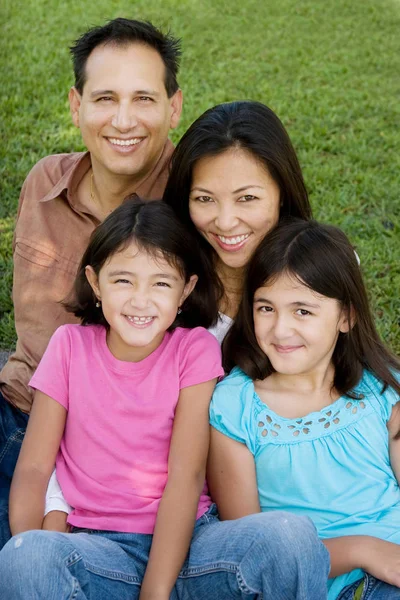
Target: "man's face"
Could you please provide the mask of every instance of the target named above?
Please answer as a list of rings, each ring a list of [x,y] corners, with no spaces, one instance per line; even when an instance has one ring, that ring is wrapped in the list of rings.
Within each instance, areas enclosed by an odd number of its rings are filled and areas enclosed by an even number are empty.
[[[169,99],[165,87],[165,66],[159,54],[149,46],[138,44],[119,46],[109,44],[96,47],[88,58],[86,65],[86,80],[82,95],[72,87],[69,98],[73,122],[81,131],[83,140],[91,155],[93,168],[113,175],[126,176],[139,181],[151,171],[159,159],[168,136],[169,129],[177,126],[181,111],[182,98],[180,90]]]

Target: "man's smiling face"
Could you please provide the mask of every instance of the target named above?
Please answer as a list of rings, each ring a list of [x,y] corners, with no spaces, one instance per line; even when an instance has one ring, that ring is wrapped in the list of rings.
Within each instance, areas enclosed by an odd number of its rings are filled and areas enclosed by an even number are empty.
[[[179,91],[169,98],[165,86],[165,66],[161,57],[156,50],[146,45],[134,43],[122,46],[110,44],[97,46],[89,56],[85,68],[86,80],[81,94],[73,87],[70,92],[70,106],[74,124],[80,128],[85,145],[90,152],[94,169],[102,169],[113,175],[128,176],[139,181],[150,173],[159,159],[168,136],[169,129],[178,125],[181,109],[181,92]]]

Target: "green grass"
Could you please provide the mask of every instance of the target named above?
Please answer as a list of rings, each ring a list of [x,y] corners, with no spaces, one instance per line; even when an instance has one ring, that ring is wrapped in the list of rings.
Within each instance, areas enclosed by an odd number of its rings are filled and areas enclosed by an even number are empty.
[[[184,53],[180,81],[185,97],[184,113],[179,129],[171,136],[175,142],[195,118],[211,105],[234,99],[253,99],[262,101],[275,110],[287,127],[299,155],[317,219],[340,225],[351,238],[360,256],[378,326],[382,336],[395,351],[400,352],[399,318],[400,262],[399,240],[400,106],[400,0],[229,0],[162,0],[128,0],[71,0],[59,5],[50,0],[2,0],[0,46],[2,88],[0,102],[1,118],[0,179],[0,348],[7,349],[15,344],[11,298],[11,238],[19,191],[25,176],[36,161],[44,155],[82,149],[79,133],[70,122],[66,95],[73,80],[67,46],[88,27],[118,16],[148,19],[182,37]]]

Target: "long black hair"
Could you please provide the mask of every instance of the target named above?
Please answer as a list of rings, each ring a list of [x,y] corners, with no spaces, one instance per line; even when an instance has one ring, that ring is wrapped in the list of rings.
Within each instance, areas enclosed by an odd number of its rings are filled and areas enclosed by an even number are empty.
[[[170,173],[164,195],[164,201],[172,207],[187,229],[196,237],[199,247],[203,249],[212,263],[215,255],[213,248],[197,231],[191,220],[189,212],[189,197],[191,188],[193,168],[200,159],[221,154],[231,148],[241,149],[249,153],[264,166],[280,189],[280,218],[291,216],[306,220],[311,218],[312,212],[299,161],[290,139],[282,123],[273,111],[262,103],[251,101],[236,101],[218,105],[208,110],[193,123],[180,140],[172,157]],[[223,293],[222,285],[218,278],[216,280],[220,297]]]
[[[80,264],[76,278],[72,296],[64,303],[67,309],[81,319],[82,324],[100,324],[109,327],[101,311],[96,306],[97,299],[85,275],[85,268],[90,264],[97,276],[105,262],[114,254],[122,250],[133,241],[142,249],[156,257],[161,254],[167,262],[177,268],[186,283],[194,273],[199,278],[196,286],[181,307],[182,312],[177,316],[170,329],[180,326],[188,328],[198,326],[209,327],[216,322],[218,314],[217,299],[213,283],[214,273],[190,234],[176,217],[172,209],[161,201],[143,202],[135,195],[128,198],[94,230]]]
[[[389,385],[400,394],[400,386],[392,371],[400,370],[400,362],[385,346],[378,335],[372,316],[360,268],[354,251],[345,234],[336,227],[296,219],[284,222],[267,235],[256,250],[248,266],[245,280],[243,297],[236,320],[223,343],[224,368],[227,372],[237,364],[251,379],[264,379],[274,372],[272,365],[257,343],[254,330],[253,303],[256,290],[267,285],[280,275],[286,273],[319,294],[337,300],[354,322],[347,333],[340,332],[332,358],[335,370],[333,386],[342,395],[351,395],[351,390],[359,383],[364,369],[370,370],[382,383],[384,389]]]

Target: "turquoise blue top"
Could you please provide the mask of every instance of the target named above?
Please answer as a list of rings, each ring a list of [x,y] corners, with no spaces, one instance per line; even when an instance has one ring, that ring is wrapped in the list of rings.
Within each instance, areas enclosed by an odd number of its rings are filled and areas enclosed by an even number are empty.
[[[375,377],[366,371],[355,391],[362,396],[357,401],[343,396],[322,410],[294,420],[280,417],[261,401],[254,388],[252,380],[236,367],[216,388],[210,407],[210,421],[212,426],[225,435],[247,445],[255,460],[259,498],[262,511],[285,510],[311,517],[322,539],[347,535],[370,535],[400,544],[400,492],[398,483],[390,466],[387,424],[393,405],[400,400],[399,396],[391,387],[381,394],[382,386]],[[328,600],[336,599],[343,588],[361,578],[363,574],[361,570],[356,570],[328,581]]]

